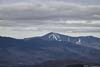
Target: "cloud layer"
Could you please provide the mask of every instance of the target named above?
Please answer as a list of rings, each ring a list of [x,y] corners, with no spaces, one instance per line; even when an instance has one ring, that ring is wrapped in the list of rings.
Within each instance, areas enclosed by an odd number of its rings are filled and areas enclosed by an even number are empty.
[[[100,34],[100,0],[8,0],[0,0],[0,35],[4,35],[17,37],[19,38],[26,37],[30,36],[35,35],[46,33],[51,31],[56,32],[65,33],[63,34],[71,33],[71,35],[78,33],[76,34],[81,35],[82,34],[87,35],[91,35],[100,37],[99,32]]]
[[[83,5],[74,3],[70,3],[62,1],[52,1],[48,2],[50,1],[43,2],[39,1],[35,1],[35,3],[33,2],[20,2],[9,4],[4,5],[6,4],[4,4],[0,6],[0,19],[7,20],[32,20],[30,19],[35,20],[57,20],[61,19],[66,20],[100,20],[100,5]]]

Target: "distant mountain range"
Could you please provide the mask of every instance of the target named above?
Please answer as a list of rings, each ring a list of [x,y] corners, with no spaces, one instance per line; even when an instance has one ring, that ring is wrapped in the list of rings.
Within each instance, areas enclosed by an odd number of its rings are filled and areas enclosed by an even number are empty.
[[[91,36],[84,36],[76,37],[68,36],[61,34],[52,32],[50,33],[49,33],[43,36],[39,37],[34,37],[21,39],[17,39],[8,37],[0,37],[0,66],[7,65],[5,66],[16,65],[32,65],[39,64],[50,61],[63,60],[67,60],[65,61],[70,60],[79,61],[91,63],[96,63],[100,64],[99,61],[100,63],[100,38],[95,37]]]

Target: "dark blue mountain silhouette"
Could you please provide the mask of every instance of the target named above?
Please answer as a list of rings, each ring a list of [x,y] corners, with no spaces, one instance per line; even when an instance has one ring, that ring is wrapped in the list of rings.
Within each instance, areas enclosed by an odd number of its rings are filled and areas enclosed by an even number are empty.
[[[73,60],[86,62],[93,63],[99,63],[100,61],[100,38],[95,37],[91,36],[87,36],[75,37],[68,36],[57,33],[52,32],[50,33],[49,33],[45,35],[40,37],[36,37],[21,39],[16,39],[8,37],[0,37],[0,65],[29,65],[41,63],[52,60],[52,61],[55,60]]]

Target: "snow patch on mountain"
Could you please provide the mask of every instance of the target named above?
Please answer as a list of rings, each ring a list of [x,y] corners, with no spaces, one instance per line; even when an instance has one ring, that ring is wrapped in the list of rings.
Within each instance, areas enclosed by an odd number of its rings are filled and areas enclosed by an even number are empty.
[[[54,33],[52,33],[52,34],[48,36],[48,38],[59,41],[61,41],[61,39],[59,35],[60,34]]]
[[[81,44],[81,40],[80,37],[76,43],[77,44]]]
[[[43,36],[42,39],[49,40],[60,41],[64,41],[64,36],[60,34],[52,32],[50,33],[49,33]]]

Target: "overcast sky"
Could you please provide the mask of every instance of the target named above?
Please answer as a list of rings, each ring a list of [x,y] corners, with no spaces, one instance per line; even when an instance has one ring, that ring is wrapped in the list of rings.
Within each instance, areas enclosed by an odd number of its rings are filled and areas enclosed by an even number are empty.
[[[32,37],[34,36],[43,35],[49,32],[55,32],[62,33],[67,35],[76,36],[93,36],[100,37],[100,0],[0,0],[0,35],[3,36],[8,36],[18,38]]]

